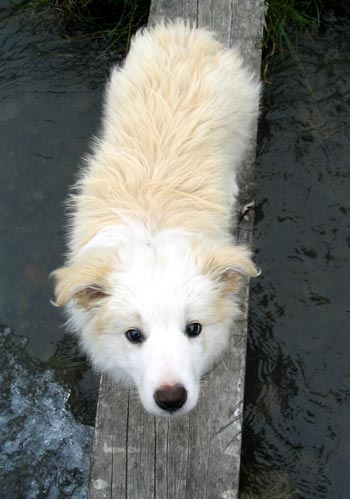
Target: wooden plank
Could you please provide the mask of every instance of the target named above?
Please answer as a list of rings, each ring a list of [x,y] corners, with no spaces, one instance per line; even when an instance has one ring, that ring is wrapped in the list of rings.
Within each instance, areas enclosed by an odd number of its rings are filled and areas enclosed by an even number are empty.
[[[235,499],[238,492],[245,365],[248,302],[249,288],[247,283],[241,292],[242,314],[231,340],[230,348],[211,373],[205,377],[199,405],[193,412],[182,418],[165,419],[152,417],[142,409],[135,392],[112,384],[105,376],[101,376],[100,390],[93,453],[91,464],[89,498],[94,499],[116,498],[143,499]],[[153,0],[150,13],[150,23],[162,17],[174,18],[179,17],[189,18],[201,26],[205,26],[217,32],[220,40],[227,46],[236,45],[250,68],[259,76],[260,71],[261,43],[263,28],[263,0]],[[248,159],[243,166],[240,181],[239,209],[240,213],[239,221],[233,235],[238,244],[251,244],[254,212],[245,208],[254,205],[254,173],[255,145],[254,141]]]

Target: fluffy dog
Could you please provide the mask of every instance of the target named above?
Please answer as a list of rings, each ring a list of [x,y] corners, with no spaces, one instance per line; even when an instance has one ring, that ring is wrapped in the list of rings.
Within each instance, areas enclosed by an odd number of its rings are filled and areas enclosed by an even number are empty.
[[[79,334],[82,345],[97,369],[108,372],[117,380],[135,384],[145,410],[157,415],[183,414],[195,407],[199,396],[200,378],[211,366],[225,348],[238,311],[237,297],[242,276],[257,276],[248,248],[232,245],[231,224],[237,190],[236,175],[253,131],[258,112],[259,84],[243,66],[240,58],[234,50],[226,50],[208,30],[194,28],[188,23],[178,20],[140,31],[135,36],[124,65],[113,69],[106,91],[102,132],[84,166],[71,199],[71,225],[67,264],[54,272],[56,304],[67,308],[71,327]]]

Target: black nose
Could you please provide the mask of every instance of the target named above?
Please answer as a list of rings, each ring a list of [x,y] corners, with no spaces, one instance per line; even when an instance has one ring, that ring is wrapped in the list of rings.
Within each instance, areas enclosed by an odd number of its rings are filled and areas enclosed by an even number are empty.
[[[158,406],[164,410],[170,412],[174,412],[182,407],[185,403],[187,399],[187,392],[185,388],[180,384],[176,384],[174,385],[167,385],[160,387],[160,389],[156,390],[154,394],[154,398]]]

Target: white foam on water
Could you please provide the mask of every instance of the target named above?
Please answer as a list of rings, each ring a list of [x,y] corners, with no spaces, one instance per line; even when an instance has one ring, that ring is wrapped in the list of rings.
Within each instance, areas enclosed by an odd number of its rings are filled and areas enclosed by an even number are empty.
[[[89,462],[92,445],[93,429],[76,421],[70,412],[67,403],[70,392],[55,381],[53,371],[46,369],[38,362],[32,359],[27,353],[22,339],[10,333],[9,328],[1,328],[0,333],[0,497],[35,499],[45,497],[49,499],[63,498],[82,499],[87,496]]]

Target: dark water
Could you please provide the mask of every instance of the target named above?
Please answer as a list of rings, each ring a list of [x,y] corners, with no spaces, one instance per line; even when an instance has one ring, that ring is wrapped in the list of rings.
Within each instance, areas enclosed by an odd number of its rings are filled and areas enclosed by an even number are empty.
[[[97,380],[79,351],[74,338],[64,334],[61,313],[49,304],[52,291],[47,275],[62,263],[64,248],[64,201],[69,186],[72,182],[82,155],[87,151],[90,137],[98,129],[102,91],[110,63],[96,47],[86,39],[65,39],[54,31],[52,19],[19,14],[1,24],[0,53],[0,256],[0,322],[9,326],[18,334],[29,338],[28,352],[56,369],[57,374],[72,388],[71,399],[73,409],[83,422],[93,424],[96,400]]]
[[[268,75],[273,85],[266,85],[257,164],[257,217],[255,240],[258,261],[265,274],[252,284],[241,486],[243,498],[348,498],[350,481],[347,472],[350,460],[350,339],[349,328],[350,164],[350,94],[349,21],[329,18],[319,35],[305,35],[298,51],[314,92],[311,96],[292,57],[277,58]],[[59,380],[71,389],[70,403],[76,417],[86,423],[93,423],[98,383],[72,337],[64,333],[61,314],[49,304],[51,289],[47,277],[50,271],[62,263],[64,210],[63,203],[82,155],[87,151],[89,138],[98,128],[103,85],[111,63],[94,44],[86,40],[63,39],[45,19],[19,16],[1,24],[0,64],[0,323],[10,325],[17,334],[29,338],[27,351],[43,365],[53,368]],[[0,8],[8,6],[8,2],[0,2]]]
[[[329,14],[318,35],[308,33],[301,39],[298,53],[310,82],[314,95],[310,95],[292,57],[276,58],[269,74],[272,85],[266,85],[256,173],[258,206],[255,233],[256,258],[264,271],[260,279],[252,283],[244,425],[241,485],[242,497],[265,498],[322,498],[333,499],[350,497],[350,323],[349,289],[350,271],[350,19],[337,20]]]

